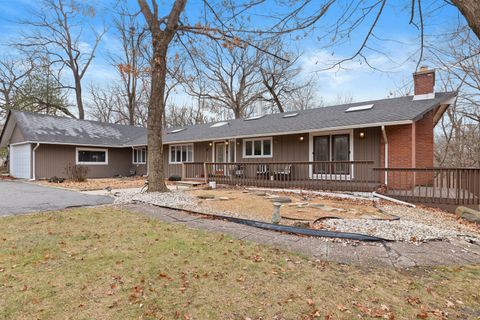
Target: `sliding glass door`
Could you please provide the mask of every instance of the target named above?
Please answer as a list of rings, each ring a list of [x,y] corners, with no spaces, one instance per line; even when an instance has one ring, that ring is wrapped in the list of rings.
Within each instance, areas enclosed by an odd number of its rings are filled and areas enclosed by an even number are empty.
[[[320,163],[313,165],[313,173],[317,175],[321,175],[325,178],[330,178],[326,175],[350,175],[350,165],[347,163],[334,163],[340,161],[350,161],[350,134],[338,134],[336,135],[331,135],[313,136],[313,160]]]

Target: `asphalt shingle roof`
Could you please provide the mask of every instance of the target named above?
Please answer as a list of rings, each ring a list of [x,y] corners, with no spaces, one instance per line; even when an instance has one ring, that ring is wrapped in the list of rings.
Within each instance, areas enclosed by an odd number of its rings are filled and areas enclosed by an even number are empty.
[[[299,114],[293,117],[284,118],[284,114],[280,113],[267,115],[255,120],[246,121],[242,119],[229,120],[227,125],[211,128],[212,123],[184,127],[184,130],[174,133],[166,133],[164,143],[203,141],[250,136],[272,135],[285,133],[300,132],[347,127],[377,125],[406,121],[414,121],[419,119],[428,111],[455,96],[455,92],[436,93],[434,99],[422,100],[413,100],[411,96],[353,103],[293,112]],[[51,116],[27,112],[12,111],[27,141],[106,146],[134,146],[147,144],[147,132],[145,128]],[[349,107],[373,104],[372,109],[350,112],[345,112]],[[166,131],[170,132],[179,128],[171,128]]]
[[[105,123],[95,121],[81,120],[29,112],[11,111],[26,141],[39,142],[59,143],[85,145],[110,146],[120,146],[129,145],[130,141],[146,136],[147,132],[145,128],[124,125]]]

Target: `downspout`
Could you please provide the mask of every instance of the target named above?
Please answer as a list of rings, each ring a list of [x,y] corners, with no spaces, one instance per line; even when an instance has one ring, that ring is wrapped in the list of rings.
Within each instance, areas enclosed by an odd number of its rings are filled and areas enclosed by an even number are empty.
[[[385,152],[384,159],[384,168],[388,168],[388,141],[385,127],[383,124],[381,128],[382,132],[384,141]],[[385,181],[385,185],[388,185],[388,173],[389,172],[385,171],[385,178],[384,176]]]
[[[32,164],[32,177],[31,181],[35,181],[36,179],[36,151],[40,145],[40,143],[37,143],[35,147],[33,149],[32,155],[33,159]]]

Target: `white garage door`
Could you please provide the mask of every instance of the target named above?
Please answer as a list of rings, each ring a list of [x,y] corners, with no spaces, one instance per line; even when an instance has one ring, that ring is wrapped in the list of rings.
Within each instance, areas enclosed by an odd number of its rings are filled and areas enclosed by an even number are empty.
[[[10,175],[16,178],[29,179],[31,178],[31,144],[23,144],[19,145],[10,146]]]

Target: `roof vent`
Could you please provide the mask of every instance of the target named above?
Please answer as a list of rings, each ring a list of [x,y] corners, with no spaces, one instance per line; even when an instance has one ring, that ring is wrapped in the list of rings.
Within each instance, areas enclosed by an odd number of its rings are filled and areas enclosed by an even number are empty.
[[[298,116],[299,113],[297,111],[296,113],[292,113],[286,114],[281,117],[285,118],[290,118]]]
[[[215,123],[210,126],[211,128],[220,127],[224,126],[229,124],[230,123],[226,121],[223,121]]]
[[[167,132],[167,134],[173,134],[178,133],[187,129],[188,128],[179,128],[181,129],[177,129]]]
[[[373,108],[374,104],[370,104],[368,105],[363,105],[350,107],[344,112],[352,112],[365,110],[369,110]]]
[[[264,117],[266,115],[257,115],[259,116],[254,116],[247,118],[244,119],[244,121],[247,121],[256,120]]]

